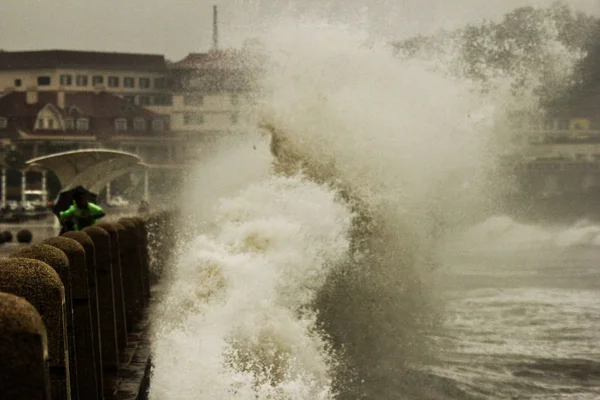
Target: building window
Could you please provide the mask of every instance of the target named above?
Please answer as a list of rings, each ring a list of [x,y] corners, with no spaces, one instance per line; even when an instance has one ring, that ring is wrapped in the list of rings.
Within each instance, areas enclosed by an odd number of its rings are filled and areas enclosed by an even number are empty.
[[[42,119],[38,119],[36,123],[36,129],[43,129],[44,127],[44,120]]]
[[[92,84],[93,86],[102,85],[104,84],[104,77],[102,76],[93,76],[92,79]]]
[[[134,78],[130,77],[125,77],[123,82],[125,88],[134,88],[135,86],[135,82]]]
[[[129,104],[135,104],[135,95],[125,95],[124,98],[125,102]]]
[[[193,93],[184,95],[184,103],[185,105],[198,106],[202,106],[204,103],[204,96],[201,94],[191,94]]]
[[[72,76],[70,75],[61,75],[60,78],[60,85],[63,86],[71,86],[72,84]]]
[[[112,88],[114,88],[119,87],[120,83],[120,81],[119,77],[115,76],[109,76],[108,79],[108,86]]]
[[[54,120],[52,119],[48,119],[47,121],[48,129],[54,129]]]
[[[184,114],[184,124],[187,125],[200,125],[204,123],[204,115],[201,113],[188,113]]]
[[[87,118],[78,118],[77,121],[77,130],[80,131],[88,131],[89,129],[89,119]]]
[[[7,118],[3,117],[0,117],[0,129],[3,129],[7,127]]]
[[[49,86],[51,83],[51,78],[48,76],[41,76],[37,77],[37,85],[40,86]]]
[[[88,84],[88,76],[84,75],[78,75],[76,78],[76,85],[80,87],[89,85]]]
[[[140,96],[139,99],[139,105],[143,106],[147,106],[150,105],[150,97],[148,96]]]
[[[15,79],[14,82],[14,87],[21,87],[22,85],[22,80],[20,79]]]
[[[75,127],[75,123],[73,118],[66,118],[64,121],[65,129],[68,130],[73,130]]]
[[[150,79],[148,78],[139,78],[139,87],[143,89],[147,89],[150,88]]]
[[[164,131],[164,120],[160,119],[154,119],[152,122],[152,130],[157,132],[161,132]]]
[[[126,131],[128,127],[127,124],[127,119],[123,118],[119,118],[115,120],[115,129],[118,131]]]
[[[155,99],[155,105],[172,105],[172,96],[170,95],[158,95],[160,96],[155,96],[154,101]]]
[[[155,78],[154,81],[154,88],[157,89],[165,89],[166,87],[166,79],[164,78]]]
[[[134,130],[139,131],[145,131],[146,129],[146,123],[145,119],[141,118],[136,118],[134,121]]]

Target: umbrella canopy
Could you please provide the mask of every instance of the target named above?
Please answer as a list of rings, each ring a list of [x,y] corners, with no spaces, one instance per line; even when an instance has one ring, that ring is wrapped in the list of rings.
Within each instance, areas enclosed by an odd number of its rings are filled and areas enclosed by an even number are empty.
[[[89,149],[85,150],[81,150],[58,153],[36,158],[26,161],[26,165],[50,170],[54,172],[58,178],[65,191],[69,190],[81,185],[88,187],[96,182],[103,181],[106,185],[105,177],[109,175],[114,178],[120,176],[116,172],[121,171],[122,174],[130,170],[133,166],[140,165],[141,159],[135,154],[119,151],[104,149]],[[92,190],[100,190],[101,188]]]
[[[98,195],[88,190],[81,186],[74,187],[75,188],[68,190],[59,193],[58,197],[52,209],[54,214],[58,217],[60,212],[68,209],[73,203],[74,199],[74,195],[77,193],[84,193],[87,197],[88,201],[96,203]]]

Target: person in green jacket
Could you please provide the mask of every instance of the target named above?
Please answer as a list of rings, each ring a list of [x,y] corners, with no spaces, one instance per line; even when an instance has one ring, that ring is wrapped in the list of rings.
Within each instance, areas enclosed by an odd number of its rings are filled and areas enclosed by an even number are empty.
[[[87,227],[95,224],[97,220],[105,216],[105,213],[102,208],[95,204],[88,201],[87,196],[85,191],[78,191],[76,190],[73,196],[74,202],[68,209],[59,213],[59,219],[63,226],[67,226],[71,225],[75,231],[81,230]]]

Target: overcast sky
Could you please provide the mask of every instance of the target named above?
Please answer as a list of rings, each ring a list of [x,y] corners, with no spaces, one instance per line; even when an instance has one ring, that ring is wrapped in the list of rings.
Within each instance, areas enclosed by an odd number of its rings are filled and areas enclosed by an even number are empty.
[[[212,23],[212,4],[220,5],[220,33],[222,46],[237,46],[245,39],[259,36],[270,22],[279,20],[282,15],[307,16],[330,19],[364,27],[375,35],[386,39],[401,38],[418,33],[426,34],[440,28],[454,27],[483,18],[496,18],[516,7],[526,5],[549,5],[555,0],[259,0],[0,0],[2,4],[2,18],[0,22],[0,48],[4,50],[67,49],[134,52],[164,54],[170,59],[177,60],[194,51],[204,51],[210,48]],[[600,0],[569,0],[565,2],[575,8],[596,15],[600,15]]]

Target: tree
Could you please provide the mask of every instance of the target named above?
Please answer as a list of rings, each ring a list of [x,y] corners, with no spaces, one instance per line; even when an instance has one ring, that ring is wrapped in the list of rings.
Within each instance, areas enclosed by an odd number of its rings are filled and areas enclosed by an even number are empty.
[[[521,7],[510,12],[499,22],[485,21],[476,25],[472,24],[452,32],[430,37],[415,37],[395,45],[396,49],[403,55],[410,57],[420,53],[426,53],[435,48],[439,51],[440,43],[450,38],[455,44],[447,51],[456,52],[454,59],[458,67],[454,68],[467,78],[477,80],[485,84],[498,77],[507,77],[512,79],[515,90],[534,87],[535,93],[539,95],[542,104],[550,104],[572,92],[575,96],[581,96],[585,88],[589,88],[591,83],[600,83],[600,19],[574,11],[566,5],[559,2],[547,8]]]

